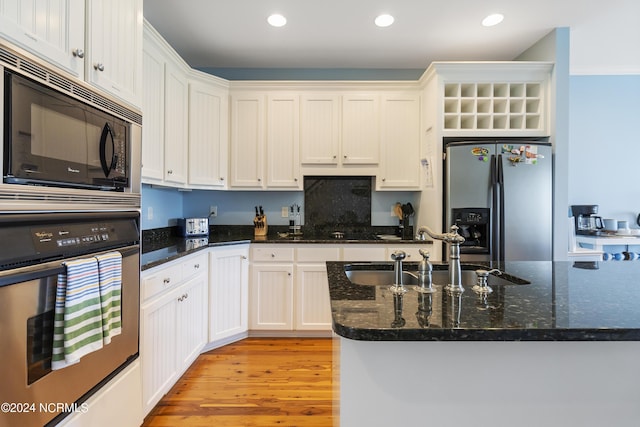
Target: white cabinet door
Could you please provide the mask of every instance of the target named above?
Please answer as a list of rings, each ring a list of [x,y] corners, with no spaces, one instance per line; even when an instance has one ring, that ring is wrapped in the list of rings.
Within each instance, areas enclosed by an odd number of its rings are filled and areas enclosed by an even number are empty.
[[[189,84],[189,143],[188,166],[188,181],[189,185],[203,186],[209,188],[224,188],[226,183],[228,156],[228,92],[210,85],[192,80]]]
[[[209,325],[209,342],[214,342],[248,331],[248,285],[249,281],[248,272],[249,265],[248,260],[248,245],[228,248],[224,247],[211,249],[210,256]]]
[[[185,185],[187,179],[188,131],[188,86],[185,73],[177,66],[168,61],[165,66],[165,92],[164,115],[164,147],[165,151],[164,158],[164,180],[169,183]]]
[[[311,264],[298,264],[296,267],[296,286],[295,290],[296,312],[295,330],[331,330],[332,318],[330,305],[329,288],[325,263],[313,263]]]
[[[342,164],[378,164],[380,155],[379,106],[379,96],[376,94],[368,95],[347,95],[343,96],[342,108],[342,147],[341,160]]]
[[[160,50],[145,32],[143,58],[143,70],[144,80],[142,109],[144,120],[142,150],[142,176],[143,182],[155,182],[162,181],[164,177],[164,78],[165,59]]]
[[[279,93],[269,95],[267,103],[267,140],[266,144],[267,156],[267,187],[271,188],[292,189],[297,190],[302,188],[302,181],[300,177],[299,138],[299,97],[295,94]]]
[[[231,95],[231,154],[230,159],[231,187],[262,188],[264,183],[264,165],[265,127],[265,103],[263,94],[255,94]]]
[[[306,94],[301,96],[300,115],[300,157],[302,165],[337,165],[340,148],[340,95],[318,93],[316,94]]]
[[[190,280],[180,287],[174,297],[177,302],[177,336],[176,340],[178,369],[180,373],[185,371],[197,357],[207,341],[208,311],[208,275],[205,268],[205,274],[200,274]]]
[[[84,79],[85,33],[85,0],[0,0],[0,35],[37,56],[48,61],[70,73],[80,79]]]
[[[381,149],[382,153],[381,170],[376,182],[379,189],[408,190],[420,189],[420,96],[411,94],[385,95],[382,100],[381,117]]]
[[[141,102],[142,88],[141,74],[142,68],[142,0],[91,0],[87,2],[88,11],[86,78],[90,83],[118,97],[134,106],[139,106]]]
[[[252,275],[250,287],[250,329],[260,330],[293,330],[293,264],[268,264],[253,264],[252,269]]]
[[[177,300],[175,292],[170,292],[143,306],[141,310],[141,346],[140,350],[142,367],[143,389],[143,412],[145,416],[151,410],[174,383],[178,377],[176,337],[177,331]]]

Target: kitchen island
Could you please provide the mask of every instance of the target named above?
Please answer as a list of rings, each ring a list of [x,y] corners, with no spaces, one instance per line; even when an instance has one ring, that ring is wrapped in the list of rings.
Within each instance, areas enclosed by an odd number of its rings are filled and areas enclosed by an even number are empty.
[[[334,330],[340,338],[340,420],[343,427],[366,425],[475,426],[640,426],[640,266],[640,262],[599,263],[533,262],[507,262],[499,268],[531,283],[494,286],[492,293],[483,298],[470,289],[472,284],[464,283],[466,290],[461,296],[448,294],[437,284],[433,294],[421,294],[411,288],[401,297],[393,294],[387,285],[372,286],[352,284],[345,274],[345,262],[327,262]],[[405,263],[405,270],[417,269],[415,264]]]

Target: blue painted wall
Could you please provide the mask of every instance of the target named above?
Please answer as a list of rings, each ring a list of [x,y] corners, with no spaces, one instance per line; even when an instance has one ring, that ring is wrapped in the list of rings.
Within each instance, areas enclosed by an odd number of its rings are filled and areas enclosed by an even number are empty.
[[[253,225],[254,207],[258,205],[262,205],[270,225],[288,225],[288,218],[281,218],[281,207],[296,203],[304,209],[304,197],[303,192],[245,191],[212,191],[198,190],[183,192],[175,189],[159,188],[144,185],[142,192],[142,217],[141,226],[143,230],[175,225],[175,219],[182,217],[199,217],[208,215],[210,206],[218,206],[218,216],[210,219],[211,225]],[[397,202],[405,203],[410,201],[413,205],[418,206],[419,192],[380,192],[372,191],[372,226],[398,225],[397,219],[391,216],[391,208]],[[153,220],[148,219],[149,207],[153,212]]]
[[[572,76],[570,82],[570,152],[568,169],[569,181],[569,204],[600,204],[599,214],[604,217],[628,220],[633,226],[640,209],[640,187],[638,183],[640,172],[640,75],[609,75],[603,76],[592,75],[588,76]]]

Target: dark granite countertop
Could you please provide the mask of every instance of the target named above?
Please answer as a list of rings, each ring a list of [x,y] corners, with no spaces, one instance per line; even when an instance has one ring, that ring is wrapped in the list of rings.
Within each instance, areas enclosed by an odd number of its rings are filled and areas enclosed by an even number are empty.
[[[388,285],[378,286],[351,284],[343,269],[348,262],[327,262],[334,331],[340,336],[356,340],[379,341],[399,340],[410,341],[436,340],[521,341],[640,341],[640,261],[613,261],[596,263],[550,262],[507,262],[498,267],[509,274],[528,280],[530,284],[511,284],[503,286],[493,286],[493,292],[483,299],[471,289],[472,284],[464,284],[465,290],[460,297],[446,293],[441,285],[435,284],[436,293],[422,294],[407,286],[409,290],[399,298],[391,292]],[[417,263],[404,263],[405,270],[417,270]],[[446,265],[434,263],[434,269],[447,269]],[[392,263],[375,263],[385,264],[392,270]]]
[[[207,236],[188,238],[175,236],[174,231],[170,230],[158,233],[143,231],[143,236],[141,266],[142,271],[149,269],[209,247],[249,243],[290,244],[294,243],[315,244],[419,244],[432,244],[432,241],[407,240],[387,240],[376,237],[383,232],[372,231],[356,233],[347,233],[344,238],[336,239],[327,234],[305,234],[298,236],[290,236],[282,237],[276,228],[266,236],[256,237],[253,232],[253,227],[231,227],[225,232],[218,231]]]

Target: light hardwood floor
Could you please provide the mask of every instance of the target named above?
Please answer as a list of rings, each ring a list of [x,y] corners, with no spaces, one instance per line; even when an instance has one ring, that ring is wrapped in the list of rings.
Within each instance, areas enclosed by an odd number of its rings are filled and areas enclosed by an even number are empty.
[[[297,426],[328,427],[338,426],[338,402],[337,359],[334,355],[339,344],[338,339],[324,338],[249,338],[202,354],[170,391],[159,403],[146,418],[143,427],[194,426],[239,427]]]

